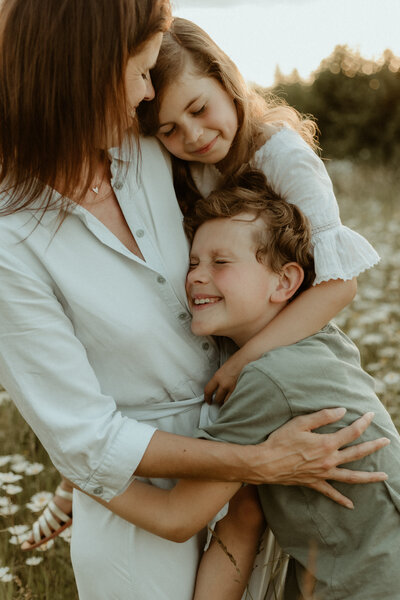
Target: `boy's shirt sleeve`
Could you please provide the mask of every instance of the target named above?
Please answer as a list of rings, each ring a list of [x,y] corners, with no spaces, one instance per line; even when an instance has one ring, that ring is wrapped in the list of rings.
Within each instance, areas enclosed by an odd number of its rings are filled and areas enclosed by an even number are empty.
[[[210,411],[208,405],[205,405],[196,437],[242,444],[256,444],[265,440],[270,433],[291,419],[293,415],[285,395],[278,383],[274,381],[267,371],[261,369],[254,364],[246,366],[239,378],[236,388],[228,400],[218,411],[216,419],[212,422],[209,417]]]

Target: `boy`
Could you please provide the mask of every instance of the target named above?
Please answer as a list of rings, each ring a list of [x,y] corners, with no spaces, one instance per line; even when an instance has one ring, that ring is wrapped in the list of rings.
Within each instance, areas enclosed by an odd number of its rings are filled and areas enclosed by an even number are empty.
[[[377,415],[363,438],[372,440],[378,433],[390,438],[391,444],[378,453],[364,459],[372,470],[387,471],[389,480],[362,487],[336,485],[354,501],[354,510],[349,511],[309,488],[272,485],[259,486],[258,491],[264,515],[282,548],[292,557],[285,586],[285,600],[295,600],[306,597],[310,592],[305,575],[310,562],[310,547],[314,555],[315,598],[323,600],[371,600],[375,598],[398,599],[400,592],[400,575],[397,552],[400,546],[400,438],[388,414],[374,393],[372,380],[360,367],[358,350],[334,324],[329,324],[317,334],[290,346],[278,348],[245,367],[231,396],[220,410],[214,423],[206,415],[199,431],[200,437],[244,444],[261,442],[292,417],[326,407],[345,406],[348,412],[341,423],[323,429],[335,429],[352,421],[368,409]],[[314,277],[310,235],[306,221],[297,208],[272,195],[261,173],[249,172],[241,177],[239,186],[213,192],[208,199],[199,201],[189,227],[195,231],[187,280],[187,293],[193,316],[192,329],[195,334],[229,336],[239,347],[255,335],[297,294],[311,285]],[[122,505],[118,497],[107,505],[125,518],[150,531],[177,541],[183,541],[201,528],[238,489],[237,483],[180,481],[172,491],[156,490],[136,481],[131,487],[131,501]],[[210,581],[210,573],[219,572],[216,552],[211,565],[206,554],[199,572],[202,582]],[[240,550],[240,541],[231,547],[221,533],[222,540],[234,558]],[[234,525],[230,519],[223,528],[225,536]],[[251,488],[239,491],[251,501]],[[222,592],[208,595],[213,600],[225,597]],[[259,532],[260,523],[256,518],[253,531]]]

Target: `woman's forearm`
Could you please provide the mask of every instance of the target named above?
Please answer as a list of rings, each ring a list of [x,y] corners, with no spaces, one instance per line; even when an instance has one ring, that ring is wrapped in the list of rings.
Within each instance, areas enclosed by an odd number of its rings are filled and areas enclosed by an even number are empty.
[[[372,413],[363,416],[351,425],[330,434],[313,433],[312,430],[334,422],[342,418],[345,409],[326,409],[309,415],[294,418],[271,434],[264,443],[253,446],[245,446],[187,438],[160,431],[155,433],[135,473],[137,476],[202,479],[218,481],[243,481],[256,484],[266,483],[307,486],[317,490],[345,506],[349,506],[349,502],[334,488],[326,480],[334,480],[352,483],[365,483],[385,479],[385,473],[360,472],[338,467],[339,465],[359,459],[388,444],[389,440],[385,438],[343,448],[358,438],[369,425],[373,417]]]
[[[127,521],[142,528],[151,533],[175,542],[184,542],[203,528],[217,513],[239,488],[240,484],[235,483],[213,482],[194,480],[182,480],[171,490],[161,489],[155,486],[135,480],[130,485],[124,493],[115,497],[109,503],[92,496],[97,501],[116,514]]]

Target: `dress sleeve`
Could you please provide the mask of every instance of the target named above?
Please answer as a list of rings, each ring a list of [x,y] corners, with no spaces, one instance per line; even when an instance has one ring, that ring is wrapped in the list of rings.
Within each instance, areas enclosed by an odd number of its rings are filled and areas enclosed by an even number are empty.
[[[9,252],[0,250],[0,381],[10,394],[18,409],[41,441],[57,469],[85,491],[108,500],[125,489],[142,457],[155,430],[153,427],[123,416],[118,410],[112,397],[102,394],[99,383],[89,362],[84,347],[74,334],[73,326],[53,292],[51,285]]]
[[[256,165],[265,173],[272,188],[290,203],[297,205],[308,218],[311,224],[316,276],[314,285],[332,279],[351,279],[378,262],[380,257],[366,239],[354,231],[341,224],[339,210],[330,178],[322,161],[296,132],[288,128],[284,127],[273,135],[256,154]]]

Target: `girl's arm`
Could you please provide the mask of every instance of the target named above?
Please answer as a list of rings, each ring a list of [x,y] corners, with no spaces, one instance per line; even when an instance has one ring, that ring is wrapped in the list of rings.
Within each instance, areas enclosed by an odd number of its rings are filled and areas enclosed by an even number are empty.
[[[149,484],[134,480],[124,493],[115,497],[109,503],[92,496],[92,497],[123,519],[152,533],[175,542],[184,542],[206,526],[206,525],[235,493],[240,487],[241,483],[216,482],[193,480],[180,480],[172,490],[165,490]]]
[[[357,287],[356,278],[346,281],[338,279],[323,282],[303,292],[283,309],[266,327],[229,358],[208,383],[205,389],[205,401],[211,402],[215,393],[214,400],[218,403],[222,403],[228,399],[234,388],[240,373],[245,365],[259,358],[263,354],[277,347],[293,344],[317,332],[352,301],[356,293]]]

